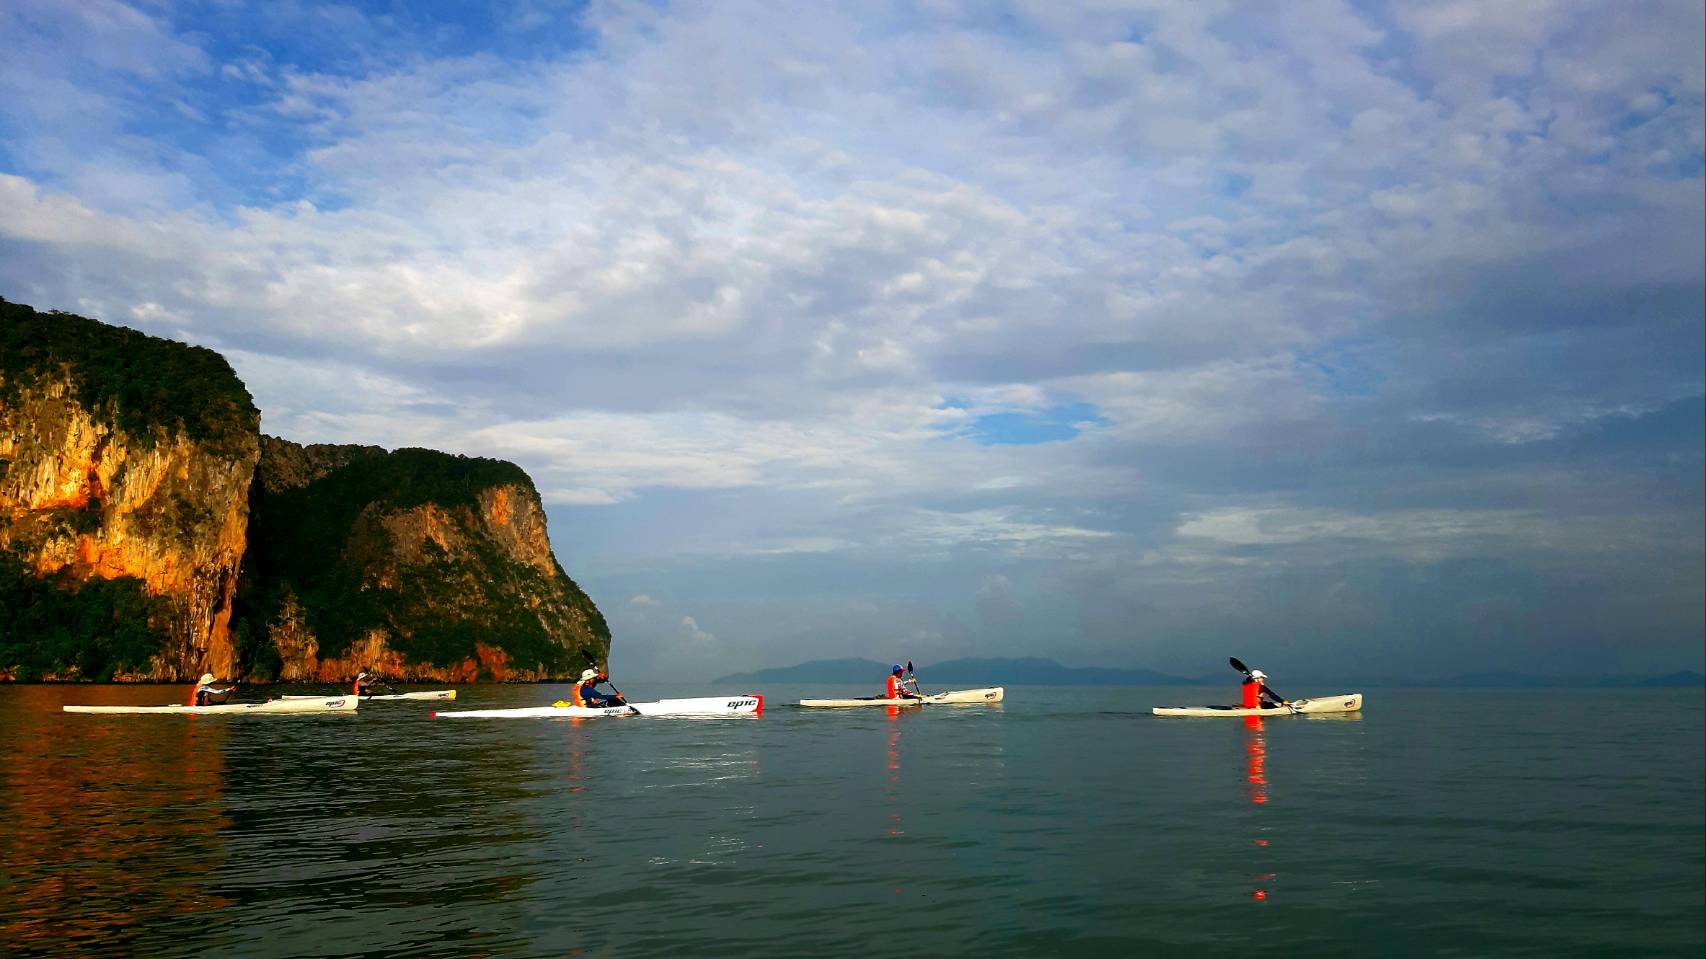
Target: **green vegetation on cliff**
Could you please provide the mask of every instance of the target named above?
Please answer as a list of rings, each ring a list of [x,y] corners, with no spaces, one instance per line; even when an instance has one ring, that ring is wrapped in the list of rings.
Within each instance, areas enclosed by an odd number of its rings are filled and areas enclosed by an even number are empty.
[[[96,417],[148,447],[156,440],[156,428],[180,432],[217,450],[240,448],[258,432],[260,414],[247,390],[220,353],[54,310],[46,313],[0,298],[0,404],[16,401],[21,390],[46,377],[68,376],[76,400]]]
[[[142,670],[161,648],[161,631],[173,612],[171,600],[147,595],[141,580],[130,578],[77,582],[64,577],[37,578],[16,554],[0,551],[0,671],[9,671],[17,681],[32,681],[48,676],[106,682],[117,672]]]
[[[476,656],[476,642],[505,651],[512,666],[561,676],[579,665],[581,648],[600,655],[609,648],[609,630],[594,604],[553,562],[555,577],[508,555],[479,528],[480,493],[497,486],[513,486],[537,496],[530,478],[514,463],[405,448],[388,454],[371,448],[350,448],[346,463],[288,489],[269,489],[257,481],[251,498],[250,543],[234,610],[240,658],[257,674],[276,674],[280,655],[269,635],[294,597],[302,623],[316,639],[320,659],[339,657],[374,629],[387,632],[390,646],[413,661],[445,666]],[[455,527],[447,533],[459,544],[451,554],[426,538],[406,561],[385,522],[407,511],[428,505],[444,512]],[[588,636],[567,636],[548,611],[561,604],[573,608],[588,625]],[[289,473],[267,459],[292,452],[268,443],[260,474]]]
[[[44,312],[0,298],[0,426],[10,443],[0,471],[0,678],[180,678],[200,662],[239,663],[253,678],[355,669],[379,659],[395,669],[429,665],[471,676],[476,669],[518,677],[563,677],[579,671],[583,652],[606,658],[610,631],[595,605],[551,557],[537,491],[524,471],[512,463],[411,448],[390,453],[376,446],[303,446],[259,435],[259,414],[245,386],[220,354],[58,311]],[[247,543],[230,536],[209,561],[213,537],[241,521],[247,495]],[[125,439],[114,444],[84,428],[90,419]],[[37,570],[62,567],[68,572],[43,578]],[[232,636],[223,634],[228,596]]]
[[[25,680],[45,677],[105,680],[117,673],[156,676],[182,670],[179,658],[194,643],[205,645],[212,630],[188,587],[170,596],[150,595],[139,564],[122,568],[133,575],[103,578],[78,559],[61,573],[43,577],[38,570],[63,565],[66,542],[80,540],[109,559],[121,552],[116,543],[143,544],[138,552],[178,551],[192,564],[217,533],[220,509],[240,502],[206,500],[234,489],[241,496],[244,480],[226,465],[252,454],[260,416],[246,388],[219,353],[66,313],[41,311],[0,298],[0,429],[10,456],[0,460],[0,671]],[[97,466],[110,463],[114,447],[136,455],[181,437],[196,444],[164,478],[121,507],[128,462],[119,461],[104,483],[95,481]],[[115,447],[70,429],[72,408],[125,439]],[[61,561],[45,563],[57,543]],[[223,487],[207,477],[230,475]],[[218,582],[218,572],[209,572],[202,583]]]

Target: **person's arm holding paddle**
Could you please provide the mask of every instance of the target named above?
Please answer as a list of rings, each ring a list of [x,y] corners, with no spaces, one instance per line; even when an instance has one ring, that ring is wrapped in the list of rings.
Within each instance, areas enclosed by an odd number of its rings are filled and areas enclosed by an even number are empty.
[[[625,706],[635,715],[641,715],[640,710],[630,704],[609,679],[608,671],[600,667],[591,656],[583,653],[590,668],[582,672],[582,681],[578,688],[584,695],[601,700],[600,706]],[[610,685],[613,696],[607,696],[596,692],[596,685],[602,682]]]
[[[1283,698],[1266,685],[1267,676],[1263,671],[1250,669],[1236,657],[1229,657],[1229,662],[1232,667],[1244,674],[1244,681],[1242,707],[1247,708],[1273,708],[1290,705],[1289,701]]]
[[[195,706],[217,705],[225,703],[235,688],[234,682],[222,688],[217,687],[217,678],[211,673],[206,673],[201,676],[190,697],[190,705]]]
[[[910,670],[898,664],[894,664],[886,683],[885,695],[887,699],[917,699],[922,698],[916,691],[916,680],[902,677]],[[908,689],[909,682],[914,688]]]
[[[1258,697],[1262,708],[1274,708],[1289,705],[1289,701],[1272,690],[1266,683],[1266,675],[1259,670],[1252,672],[1252,678],[1258,685]]]

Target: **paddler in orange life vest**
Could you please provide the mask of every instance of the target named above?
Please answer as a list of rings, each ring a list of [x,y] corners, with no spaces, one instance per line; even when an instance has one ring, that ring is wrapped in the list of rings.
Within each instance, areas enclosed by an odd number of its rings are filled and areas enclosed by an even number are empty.
[[[1287,701],[1269,688],[1266,684],[1266,674],[1258,669],[1249,671],[1242,684],[1242,708],[1251,709],[1261,708],[1266,709],[1287,705]]]
[[[608,680],[608,675],[604,671],[588,668],[582,672],[580,679],[571,689],[571,700],[573,705],[582,707],[599,708],[626,705],[626,701],[619,695],[602,693],[596,689],[597,684]]]
[[[909,699],[922,698],[913,690],[907,690],[907,682],[902,677],[905,669],[897,664],[892,667],[891,673],[887,680],[886,693],[886,699]]]
[[[235,687],[216,688],[215,684],[217,680],[213,673],[204,673],[200,678],[191,695],[189,705],[196,706],[216,705],[224,703]]]

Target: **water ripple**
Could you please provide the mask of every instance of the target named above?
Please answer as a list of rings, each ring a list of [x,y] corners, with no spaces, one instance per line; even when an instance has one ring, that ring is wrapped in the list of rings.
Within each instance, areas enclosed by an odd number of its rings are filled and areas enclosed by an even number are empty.
[[[1704,698],[1697,691],[1594,694],[1593,711],[1521,691],[1495,723],[1465,693],[1382,690],[1359,721],[1154,721],[1148,705],[1200,697],[1201,691],[1012,689],[1003,707],[842,713],[776,708],[761,719],[691,722],[626,717],[579,721],[448,723],[411,704],[367,704],[355,717],[111,718],[62,715],[60,701],[160,701],[158,689],[1,687],[0,933],[10,955],[190,955],[217,949],[250,956],[861,955],[896,930],[921,954],[1231,954],[1282,942],[1291,954],[1344,956],[1381,942],[1387,955],[1700,954],[1706,931],[1699,905],[1706,865]],[[550,702],[550,688],[468,689],[462,701],[480,706]]]

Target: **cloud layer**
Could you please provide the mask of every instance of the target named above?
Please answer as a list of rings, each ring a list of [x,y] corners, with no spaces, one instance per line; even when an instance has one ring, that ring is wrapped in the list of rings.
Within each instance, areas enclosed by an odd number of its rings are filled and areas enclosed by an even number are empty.
[[[346,5],[168,6],[24,1],[0,12],[14,55],[0,63],[0,294],[221,348],[255,391],[269,431],[300,440],[437,446],[520,461],[547,495],[560,558],[609,614],[632,670],[681,677],[812,657],[1052,653],[1066,660],[1201,670],[1232,652],[1302,670],[1663,669],[1701,666],[1703,301],[1703,15],[1698,3],[1292,4],[1261,15],[1231,4],[679,4],[503,5],[464,19],[429,20]]]

